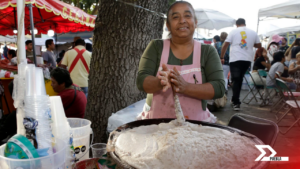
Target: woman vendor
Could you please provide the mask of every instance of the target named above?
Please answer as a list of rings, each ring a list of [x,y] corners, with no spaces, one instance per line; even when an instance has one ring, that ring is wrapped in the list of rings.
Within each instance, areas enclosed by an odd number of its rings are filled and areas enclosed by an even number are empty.
[[[146,104],[144,111],[141,115],[142,119],[161,118],[175,118],[174,101],[172,91],[172,87],[179,97],[183,112],[186,119],[215,122],[215,117],[208,111],[206,100],[221,98],[225,92],[225,84],[221,62],[217,52],[214,47],[210,45],[206,45],[194,40],[193,36],[197,23],[194,9],[190,3],[183,1],[178,1],[170,6],[167,15],[167,26],[170,33],[170,39],[164,40],[152,40],[144,52],[140,61],[137,82],[138,89],[148,93]]]

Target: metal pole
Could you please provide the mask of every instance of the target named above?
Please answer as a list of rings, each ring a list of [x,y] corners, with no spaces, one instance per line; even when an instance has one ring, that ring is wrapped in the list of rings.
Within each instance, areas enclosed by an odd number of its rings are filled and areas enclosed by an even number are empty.
[[[15,25],[15,29],[17,29],[17,24],[16,17],[17,19],[16,14],[16,8],[14,6],[14,19]]]
[[[18,41],[17,45],[18,49],[17,55],[18,53],[18,63],[21,63],[26,62],[27,64],[26,58],[25,41],[25,35],[24,26],[25,24],[24,19],[25,13],[24,15],[25,4],[25,0],[17,0],[17,9],[18,27]]]
[[[32,4],[28,4],[27,7],[29,8],[30,16],[30,25],[32,38],[33,52],[33,57],[35,66],[37,66],[36,58],[35,43],[35,39],[34,28],[33,13],[32,8]]]

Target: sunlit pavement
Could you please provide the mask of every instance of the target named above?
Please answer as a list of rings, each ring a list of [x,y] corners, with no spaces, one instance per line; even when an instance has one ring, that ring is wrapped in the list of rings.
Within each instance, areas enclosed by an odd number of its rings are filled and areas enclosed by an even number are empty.
[[[290,162],[272,162],[268,169],[294,168],[292,169],[300,168],[300,129],[299,125],[295,125],[285,136],[279,133],[277,139],[273,148],[277,152],[277,156],[285,157],[289,157]],[[240,111],[234,111],[230,103],[230,100],[232,96],[232,92],[229,88],[227,105],[221,109],[217,109],[216,111],[212,112],[218,119],[217,123],[227,125],[231,117],[236,113],[242,113],[254,116],[271,120],[276,122],[275,113],[271,113],[270,110],[271,106],[259,107],[260,99],[258,104],[254,99],[249,105],[242,103]],[[295,121],[294,117],[289,113],[282,121],[279,125],[279,129],[284,132],[288,127],[290,125]],[[248,91],[244,90],[241,93],[241,98],[244,98]],[[283,112],[280,113],[279,116],[281,116]]]

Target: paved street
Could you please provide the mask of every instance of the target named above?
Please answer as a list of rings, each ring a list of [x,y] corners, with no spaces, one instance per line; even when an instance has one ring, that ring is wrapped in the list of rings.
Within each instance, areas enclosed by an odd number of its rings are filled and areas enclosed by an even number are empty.
[[[278,169],[285,168],[283,169],[291,168],[295,169],[296,168],[300,168],[300,154],[299,156],[300,148],[300,128],[297,124],[296,127],[292,128],[285,136],[279,133],[273,149],[277,152],[277,156],[289,157],[291,161],[287,162],[272,162],[268,169]],[[218,119],[217,123],[224,124],[222,125],[227,125],[231,117],[236,113],[242,113],[254,116],[271,120],[276,122],[275,114],[269,111],[271,106],[261,107],[254,100],[248,105],[243,103],[241,106],[241,111],[234,111],[231,106],[230,101],[232,94],[231,89],[229,89],[228,96],[228,101],[226,107],[212,112]],[[294,117],[290,114],[279,124],[279,129],[284,131],[288,128],[287,126],[291,124],[295,121]],[[244,98],[247,92],[245,89],[241,93],[241,98]]]

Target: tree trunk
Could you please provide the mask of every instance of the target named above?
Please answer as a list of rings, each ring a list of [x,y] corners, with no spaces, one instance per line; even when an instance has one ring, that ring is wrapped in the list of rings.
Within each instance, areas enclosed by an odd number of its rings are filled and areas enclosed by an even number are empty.
[[[105,0],[101,0],[99,4],[99,10],[94,32],[93,45],[93,51],[89,81],[89,90],[88,101],[86,111],[86,118],[92,121],[92,126],[95,136],[95,142],[107,142],[107,137],[106,133],[109,116],[113,113],[133,103],[145,98],[146,94],[138,90],[136,86],[136,79],[140,58],[144,50],[152,39],[162,38],[164,18],[145,10],[125,4],[119,1]],[[126,3],[133,3],[156,12],[166,13],[168,4],[168,0],[127,0]]]

